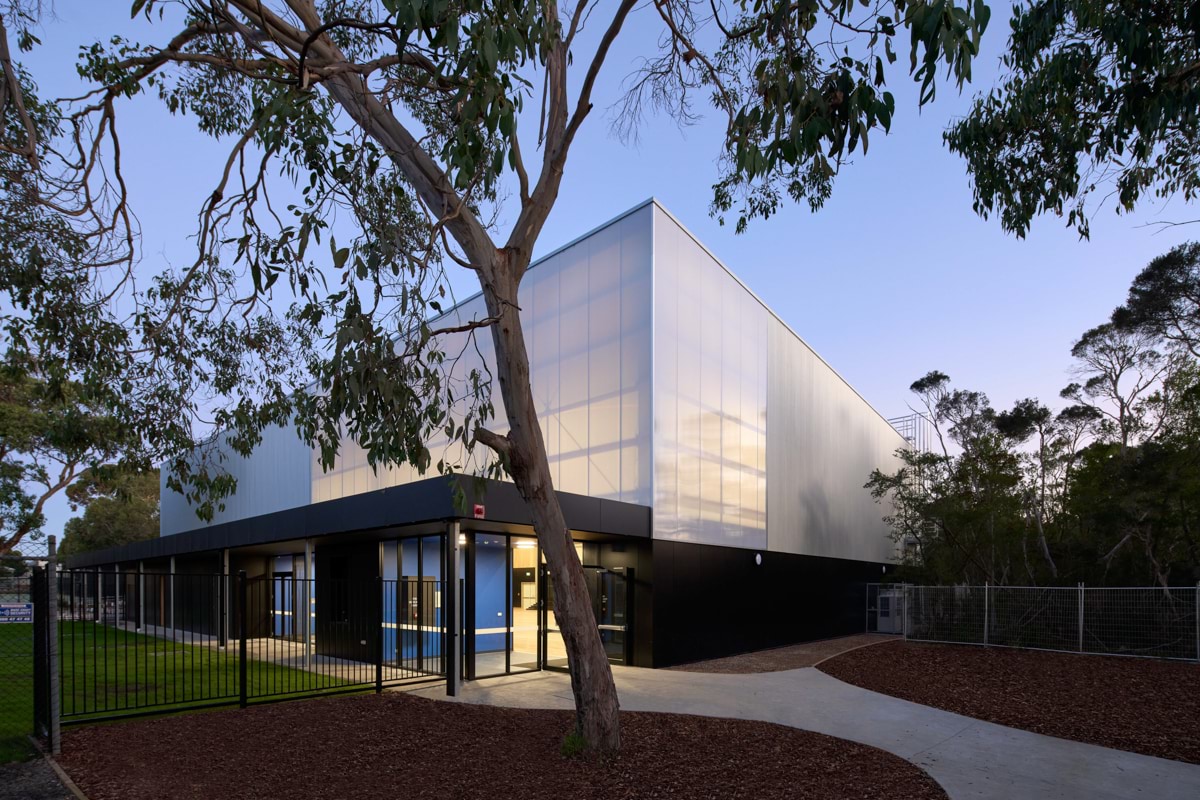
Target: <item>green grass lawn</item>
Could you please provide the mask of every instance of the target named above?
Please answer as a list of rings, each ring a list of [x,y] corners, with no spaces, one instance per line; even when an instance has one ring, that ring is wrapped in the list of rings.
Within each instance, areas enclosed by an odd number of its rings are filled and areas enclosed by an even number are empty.
[[[223,650],[211,646],[187,644],[81,621],[60,623],[60,660],[62,667],[62,713],[66,719],[86,719],[156,709],[186,710],[219,702],[237,701],[239,694],[239,660],[236,640]],[[33,730],[32,625],[0,625],[0,763],[23,758],[31,752],[25,737]],[[250,700],[261,700],[296,692],[311,692],[348,686],[346,680],[266,662],[247,659],[247,687]]]
[[[0,624],[0,763],[26,759],[34,751],[26,738],[32,732],[33,718],[33,633],[31,624],[17,623]]]

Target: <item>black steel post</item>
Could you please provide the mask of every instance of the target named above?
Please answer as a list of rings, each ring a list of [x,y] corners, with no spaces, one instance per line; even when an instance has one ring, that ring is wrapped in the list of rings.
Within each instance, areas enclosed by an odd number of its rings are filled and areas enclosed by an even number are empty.
[[[248,588],[245,571],[241,569],[238,573],[239,598],[238,621],[239,655],[239,700],[241,708],[245,708],[247,704],[248,693],[247,680],[247,620]]]
[[[383,613],[384,593],[384,584],[382,576],[378,576],[376,582],[375,609],[371,617],[376,620],[375,633],[375,688],[377,695],[383,691],[383,649],[384,637],[383,633],[384,627]]]
[[[460,635],[461,623],[459,597],[459,569],[461,550],[459,542],[459,525],[457,521],[448,522],[445,538],[444,563],[442,574],[444,591],[442,623],[442,662],[445,672],[448,696],[457,696],[461,679],[460,647],[461,643]]]

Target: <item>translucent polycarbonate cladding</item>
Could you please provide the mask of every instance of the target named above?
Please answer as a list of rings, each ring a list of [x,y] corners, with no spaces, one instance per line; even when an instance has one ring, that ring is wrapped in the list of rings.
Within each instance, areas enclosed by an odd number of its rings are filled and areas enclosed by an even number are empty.
[[[874,468],[896,468],[895,449],[905,443],[883,418],[669,215],[655,208],[654,369],[655,447],[654,537],[673,540],[872,561],[888,561],[895,551],[881,517],[886,513],[863,486]]]
[[[890,561],[896,553],[883,518],[889,509],[876,503],[864,486],[874,468],[892,472],[900,466],[894,451],[905,444],[900,435],[798,337],[774,317],[769,322],[768,411],[770,434],[767,455],[767,505],[770,524],[768,550],[878,562]]]
[[[767,313],[763,307],[668,215],[655,208],[655,376],[655,479],[654,534],[656,538],[754,548],[767,547]]]
[[[643,206],[537,263],[523,280],[519,301],[531,368],[531,381],[555,487],[563,491],[647,505],[651,502],[650,442],[652,437],[650,380],[651,206]],[[413,467],[371,469],[361,449],[346,439],[334,469],[324,474],[313,453],[312,502],[319,502],[413,481],[419,477]],[[455,363],[451,375],[457,398],[467,397],[467,378],[474,369],[487,379],[495,362],[490,332],[482,328],[472,338],[465,334],[447,335],[440,348]],[[461,445],[443,440],[429,442],[433,462],[442,459],[468,473],[479,470],[488,451],[478,447],[475,460],[466,461]],[[487,318],[482,296],[462,304],[434,326]],[[508,429],[497,383],[491,393],[496,415],[489,427],[501,434]],[[456,407],[460,419],[470,401],[460,400]]]

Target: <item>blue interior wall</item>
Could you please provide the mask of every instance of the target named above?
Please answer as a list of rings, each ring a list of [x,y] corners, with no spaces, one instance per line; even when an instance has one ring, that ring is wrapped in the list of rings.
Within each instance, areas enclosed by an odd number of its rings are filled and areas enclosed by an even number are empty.
[[[507,567],[506,544],[477,544],[475,556],[475,629],[504,628],[507,623],[506,571]],[[475,649],[477,653],[503,651],[505,647],[506,633],[488,634],[477,634],[475,638]]]

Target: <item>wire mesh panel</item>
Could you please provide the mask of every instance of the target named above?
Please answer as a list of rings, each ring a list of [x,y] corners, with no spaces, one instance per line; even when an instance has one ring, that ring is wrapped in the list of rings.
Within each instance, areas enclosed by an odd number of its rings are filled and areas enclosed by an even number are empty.
[[[947,587],[909,586],[906,590],[906,638],[926,641],[980,643],[984,642],[985,606],[986,600],[984,587],[955,586]]]
[[[1195,587],[1170,589],[1146,588],[1106,588],[1086,589],[1084,597],[1083,647],[1087,652],[1200,660],[1200,644],[1198,640],[1197,591]]]
[[[906,586],[906,638],[919,641],[962,643],[1100,654],[1157,657],[1200,661],[1200,590],[1196,587],[1165,588],[1155,587],[1093,588],[1083,587]]]
[[[11,576],[0,576],[0,603],[4,604],[19,603],[28,603],[32,601],[31,588],[31,577],[27,575],[17,577]]]
[[[1043,588],[1035,587],[988,587],[987,607],[988,619],[986,644],[1014,647],[1057,650],[1076,650],[1078,639],[1079,606],[1079,593],[1077,589],[1064,587]]]

